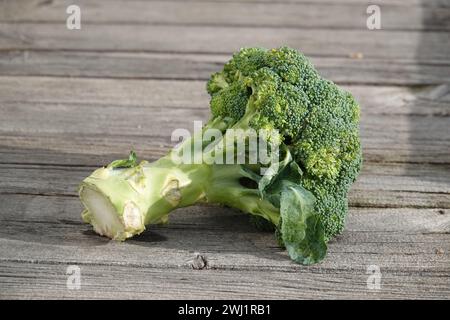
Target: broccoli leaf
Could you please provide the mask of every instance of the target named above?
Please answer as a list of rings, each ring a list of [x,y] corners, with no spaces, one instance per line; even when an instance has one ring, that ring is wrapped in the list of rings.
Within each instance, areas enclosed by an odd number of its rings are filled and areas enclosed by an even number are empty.
[[[320,261],[325,257],[327,250],[324,233],[324,229],[319,216],[314,211],[314,206],[315,198],[311,193],[299,185],[291,185],[282,190],[280,201],[280,207],[281,225],[280,230],[282,239],[291,259],[301,264],[308,265],[316,263]]]
[[[264,197],[265,191],[275,180],[279,175],[292,161],[292,156],[287,148],[281,148],[280,153],[284,156],[280,161],[272,163],[266,170],[263,176],[260,180],[258,184],[258,188],[260,192],[262,197]]]
[[[129,157],[128,159],[124,159],[116,160],[110,163],[107,167],[111,169],[125,168],[129,168],[134,167],[137,165],[137,157],[135,152],[134,151],[130,151]]]
[[[286,150],[282,160],[269,168],[273,168],[271,174],[263,177],[259,182],[259,189],[263,197],[270,202],[276,207],[280,209],[280,223],[277,231],[281,234],[280,239],[286,248],[290,256],[295,261],[307,265],[319,262],[325,257],[327,250],[324,228],[319,215],[314,211],[315,199],[313,194],[304,188],[301,184],[302,172],[299,166],[292,158],[288,150]]]
[[[290,152],[287,148],[283,148],[283,158],[278,162],[274,163],[268,168],[269,172],[266,171],[265,175],[260,180],[258,183],[258,188],[262,198],[266,199],[279,209],[280,205],[280,199],[281,193],[288,185],[297,185],[301,183],[302,172],[299,166],[293,159]]]
[[[276,207],[280,208],[280,200],[283,190],[290,186],[295,186],[299,185],[302,173],[301,170],[295,161],[292,161],[282,169],[276,177],[272,180],[270,184],[266,189],[264,193],[264,198],[270,202]]]

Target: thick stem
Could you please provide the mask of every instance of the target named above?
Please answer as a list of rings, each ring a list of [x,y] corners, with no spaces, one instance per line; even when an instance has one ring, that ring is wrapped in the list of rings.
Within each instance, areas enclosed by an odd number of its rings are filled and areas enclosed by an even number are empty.
[[[276,225],[279,218],[279,210],[266,201],[261,199],[257,189],[244,187],[240,181],[245,176],[242,168],[238,165],[210,165],[202,164],[184,165],[176,165],[167,156],[153,163],[144,162],[133,168],[120,169],[100,168],[84,180],[80,187],[79,193],[82,201],[86,208],[82,215],[85,222],[92,224],[95,231],[100,234],[116,240],[124,240],[145,230],[146,225],[165,222],[170,212],[177,208],[188,206],[201,202],[221,204],[229,206],[251,214],[262,216]]]
[[[209,169],[206,165],[176,165],[166,156],[153,163],[143,162],[137,166],[123,169],[113,168],[101,168],[95,171],[82,182],[79,191],[80,197],[86,209],[82,214],[84,221],[92,224],[96,232],[117,240],[123,240],[141,232],[145,229],[145,225],[163,222],[167,220],[167,214],[176,208],[191,205],[205,198],[206,181],[208,181]]]
[[[211,182],[206,193],[206,199],[208,202],[221,204],[238,209],[244,212],[264,217],[275,225],[277,225],[279,220],[279,210],[269,202],[262,199],[258,189],[243,186],[242,181],[246,176],[241,166],[237,165],[214,165],[212,168]]]

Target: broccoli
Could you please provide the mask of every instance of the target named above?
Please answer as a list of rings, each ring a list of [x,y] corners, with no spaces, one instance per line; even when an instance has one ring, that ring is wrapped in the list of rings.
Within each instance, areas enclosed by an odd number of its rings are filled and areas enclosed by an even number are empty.
[[[200,203],[213,203],[228,206],[253,215],[257,224],[274,226],[276,237],[294,261],[305,265],[319,262],[325,257],[328,241],[343,230],[348,207],[347,196],[348,190],[360,171],[362,159],[359,137],[359,107],[352,95],[320,76],[306,57],[294,49],[283,47],[277,49],[245,48],[234,54],[223,70],[212,75],[207,84],[207,90],[210,95],[211,118],[202,129],[173,149],[165,156],[154,162],[138,161],[133,151],[126,160],[117,160],[95,171],[81,183],[79,194],[85,209],[82,215],[84,221],[91,224],[97,233],[119,241],[143,232],[146,225],[167,222],[169,213],[175,209]],[[250,144],[252,130],[266,133],[267,155],[278,155],[267,161],[248,161],[263,148],[251,149]],[[238,138],[245,143],[245,151],[236,146]],[[207,135],[212,130],[223,135]],[[185,154],[190,161],[179,161]],[[229,135],[230,129],[238,134]]]

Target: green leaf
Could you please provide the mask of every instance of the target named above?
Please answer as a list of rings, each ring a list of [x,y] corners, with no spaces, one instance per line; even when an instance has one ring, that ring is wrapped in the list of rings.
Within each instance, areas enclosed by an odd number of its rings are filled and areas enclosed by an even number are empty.
[[[320,261],[325,257],[327,250],[324,233],[324,229],[319,216],[314,211],[314,205],[315,199],[313,195],[301,186],[290,185],[282,191],[280,201],[280,209],[281,223],[280,230],[282,239],[290,257],[298,263],[308,265],[316,263]]]
[[[279,173],[283,171],[293,160],[291,154],[287,148],[281,150],[280,148],[280,152],[283,156],[281,160],[277,162],[271,164],[262,177],[258,184],[258,188],[260,192],[262,197],[264,197],[265,191],[278,177]]]
[[[278,242],[286,248],[292,260],[300,264],[308,265],[319,262],[325,257],[327,250],[324,228],[319,216],[314,210],[315,204],[315,198],[312,193],[305,189],[301,184],[302,171],[298,165],[293,159],[288,149],[283,149],[283,158],[278,162],[269,167],[269,172],[260,179],[258,188],[262,196],[276,207],[280,209],[280,221],[276,231]]]
[[[277,176],[273,178],[269,186],[263,192],[264,198],[271,202],[275,207],[280,207],[280,198],[283,190],[290,186],[296,187],[300,184],[301,180],[302,171],[294,160],[292,162],[285,166]]]
[[[135,167],[137,164],[137,157],[135,152],[134,151],[130,151],[129,158],[127,159],[116,160],[110,163],[107,167],[108,168],[113,169],[124,168],[128,168]]]

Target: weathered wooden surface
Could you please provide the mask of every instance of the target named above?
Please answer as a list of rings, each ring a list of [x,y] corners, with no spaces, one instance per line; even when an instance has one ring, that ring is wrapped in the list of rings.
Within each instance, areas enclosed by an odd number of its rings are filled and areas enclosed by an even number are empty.
[[[382,11],[382,30],[368,31],[365,25],[367,2],[354,0],[336,2],[295,0],[277,1],[126,1],[54,1],[21,0],[0,2],[0,298],[403,298],[450,298],[450,2],[446,0],[412,0],[378,1]],[[135,150],[144,158],[155,159],[165,153],[173,144],[170,140],[171,130],[181,127],[191,129],[193,120],[206,120],[209,114],[205,80],[229,58],[230,53],[242,46],[260,45],[274,47],[282,44],[292,46],[308,54],[321,73],[353,93],[362,106],[361,132],[365,162],[361,175],[349,194],[350,211],[346,231],[329,244],[329,254],[323,263],[308,268],[294,264],[276,244],[272,234],[257,231],[249,224],[247,215],[225,208],[202,206],[176,210],[169,225],[149,228],[145,233],[124,243],[111,242],[94,234],[80,219],[81,205],[76,195],[77,183],[95,168]],[[82,30],[70,31],[65,28],[65,8],[74,2],[82,8]],[[67,265],[79,265],[82,273],[82,290],[67,290]],[[382,275],[380,291],[367,288],[367,267],[379,265]],[[203,255],[207,263],[201,271],[191,268],[196,253]]]
[[[213,54],[201,54],[134,52],[65,51],[18,50],[0,51],[0,67],[3,75],[22,76],[42,76],[107,78],[148,79],[189,80],[205,80],[231,57],[229,55]],[[433,85],[450,82],[450,69],[449,64],[436,62],[426,63],[419,63],[413,60],[392,61],[387,59],[350,59],[346,57],[326,57],[314,56],[310,58],[323,76],[337,82],[346,84],[397,85]]]
[[[367,20],[366,9],[371,2],[367,1],[361,1],[357,3],[309,2],[268,2],[263,5],[249,1],[238,2],[210,1],[150,1],[134,1],[133,5],[124,5],[121,1],[99,0],[94,2],[87,0],[60,0],[43,2],[39,0],[30,1],[16,0],[12,7],[6,6],[4,11],[0,15],[0,20],[8,22],[61,22],[65,20],[64,12],[67,6],[76,3],[83,8],[83,20],[92,24],[166,24],[189,25],[219,25],[263,27],[270,26],[274,27],[329,28],[346,28],[359,29]],[[383,22],[384,29],[429,30],[450,30],[450,8],[441,6],[437,2],[430,1],[431,5],[418,10],[415,6],[401,6],[387,2],[383,6],[384,11]]]
[[[428,60],[441,63],[449,63],[450,33],[440,31],[399,31],[380,30],[374,31],[363,29],[337,29],[332,31],[325,29],[279,28],[263,27],[259,28],[247,27],[210,26],[147,25],[115,24],[86,24],[82,32],[74,32],[65,28],[63,23],[0,23],[0,28],[4,35],[0,39],[0,49],[5,50],[82,50],[139,52],[141,51],[158,52],[205,53],[231,53],[242,47],[250,47],[254,46],[271,47],[287,44],[300,49],[307,55],[326,55],[337,57],[347,57],[355,53],[362,53],[365,57],[381,59],[416,59],[423,62]]]

